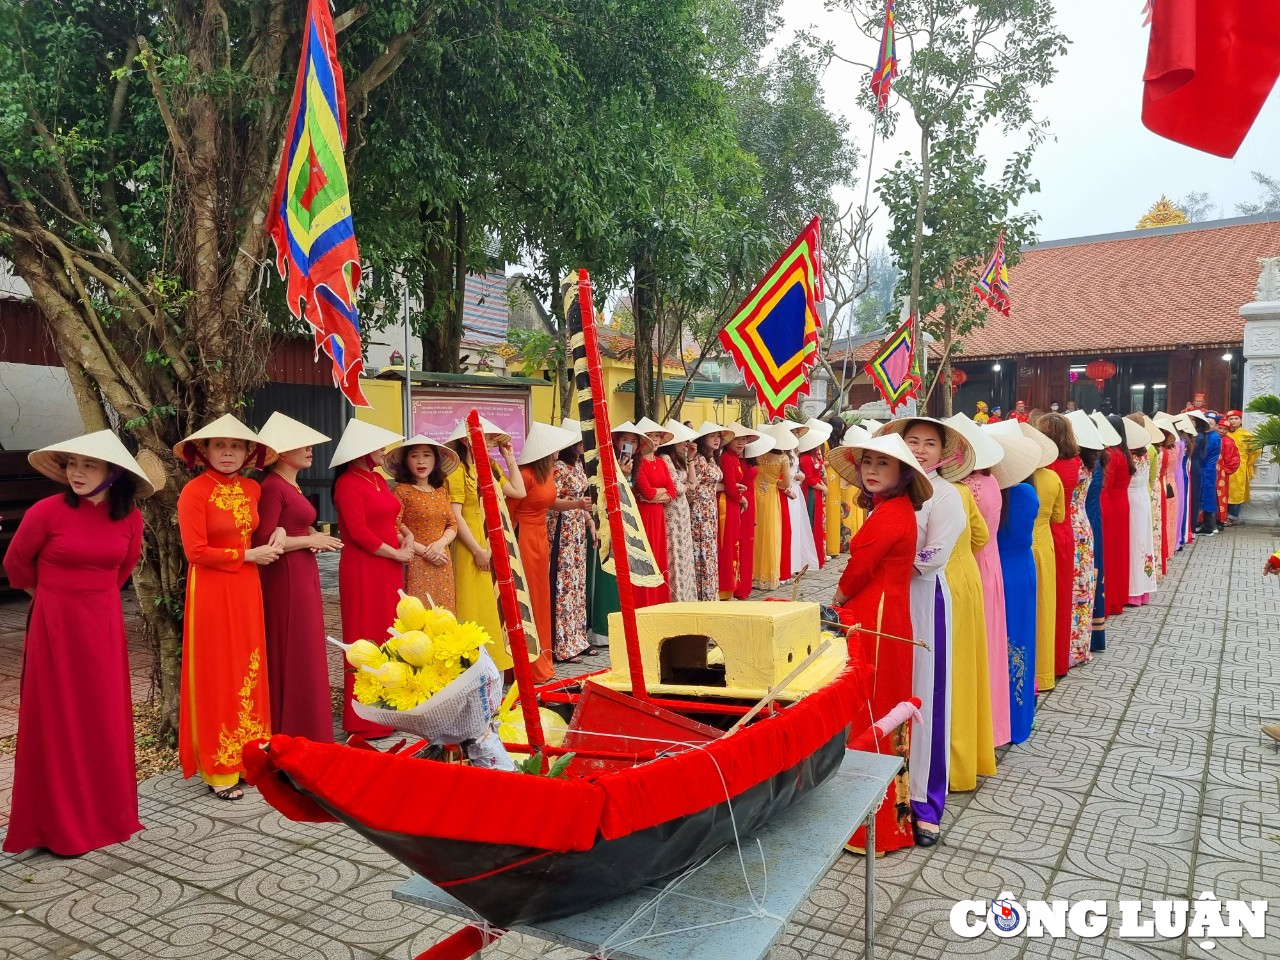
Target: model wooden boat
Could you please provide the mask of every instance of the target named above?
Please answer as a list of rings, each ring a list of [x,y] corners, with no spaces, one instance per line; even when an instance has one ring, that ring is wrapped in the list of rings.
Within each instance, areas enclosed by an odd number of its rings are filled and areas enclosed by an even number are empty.
[[[810,603],[669,604],[636,612],[642,629],[654,642],[643,647],[645,665],[659,671],[661,697],[645,700],[611,689],[626,677],[625,670],[552,683],[540,690],[540,704],[574,711],[563,749],[575,753],[565,780],[439,762],[414,756],[412,746],[393,754],[276,735],[264,751],[250,752],[251,779],[266,799],[293,820],[342,821],[383,850],[472,908],[489,923],[503,927],[567,915],[678,872],[734,840],[734,831],[745,836],[805,796],[839,769],[854,712],[866,702],[861,675],[838,654],[818,659],[774,708],[728,736],[723,731],[747,711],[799,653],[819,643],[818,606]],[[754,678],[755,688],[731,687],[730,679]],[[684,625],[674,636],[660,636],[664,623]],[[681,674],[697,678],[690,685],[675,682]]]
[[[869,725],[862,664],[847,660],[844,638],[823,649],[819,608],[813,603],[686,603],[634,609],[632,580],[652,586],[663,581],[609,444],[596,445],[595,436],[609,436],[608,415],[602,400],[589,280],[583,274],[565,301],[573,329],[574,363],[588,474],[595,478],[613,552],[622,610],[610,620],[610,669],[535,688],[526,657],[513,657],[529,748],[550,757],[573,753],[565,780],[447,763],[416,756],[419,744],[391,754],[276,735],[264,748],[245,748],[250,779],[273,805],[294,820],[340,820],[499,927],[568,915],[685,869],[739,836],[746,835],[813,791],[839,768],[851,724]],[[508,648],[524,652],[533,620],[508,519],[497,495],[478,413],[467,418]],[[542,707],[571,713],[568,732],[561,746],[546,744],[539,716]]]

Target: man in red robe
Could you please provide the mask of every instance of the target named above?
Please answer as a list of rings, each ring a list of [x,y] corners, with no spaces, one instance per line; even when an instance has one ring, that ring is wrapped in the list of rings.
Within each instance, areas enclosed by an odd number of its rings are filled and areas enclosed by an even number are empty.
[[[1230,427],[1225,417],[1217,420],[1217,429],[1222,441],[1221,452],[1218,463],[1216,484],[1219,522],[1225,526],[1230,525],[1228,515],[1228,505],[1229,479],[1241,466],[1241,458],[1239,448],[1230,434]]]

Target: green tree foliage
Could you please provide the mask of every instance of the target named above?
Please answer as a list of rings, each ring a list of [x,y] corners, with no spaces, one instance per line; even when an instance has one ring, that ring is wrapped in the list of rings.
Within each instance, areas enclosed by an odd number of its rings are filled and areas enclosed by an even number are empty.
[[[174,521],[175,498],[184,478],[169,448],[190,430],[240,405],[245,391],[262,380],[271,331],[260,293],[271,256],[263,228],[299,54],[300,4],[283,0],[211,0],[202,4],[132,0],[0,0],[0,228],[0,253],[11,260],[46,319],[87,429],[119,424],[138,446],[159,458],[169,472],[167,488],[145,504],[146,550],[135,579],[148,632],[155,645],[165,719],[176,724],[184,569]],[[338,13],[351,115],[360,118],[437,17],[437,5],[396,0]]]
[[[955,222],[958,216],[981,234],[980,217],[993,216],[984,226],[988,253],[1008,210],[1025,194],[1038,188],[1026,175],[1030,156],[1045,134],[1034,113],[1036,91],[1050,82],[1056,71],[1055,60],[1066,52],[1067,38],[1057,30],[1051,0],[903,0],[895,5],[898,53],[903,60],[884,122],[892,130],[906,115],[919,130],[920,142],[915,160],[902,159],[880,183],[881,194],[895,219],[890,244],[897,260],[908,272],[901,293],[909,298],[910,310],[922,319],[937,305],[935,286],[954,291],[964,286],[961,263],[978,255],[976,250],[928,227],[935,177],[943,179],[950,195],[931,207],[935,221]],[[991,124],[1027,136],[1028,146],[1013,155],[999,183],[983,183],[984,164],[976,155],[976,133]],[[858,0],[843,0],[866,36],[879,38],[883,24],[883,6]],[[943,325],[954,338],[983,318],[957,314],[957,302]],[[1022,226],[1006,222],[1008,252]],[[914,201],[913,211],[900,206],[904,190]],[[866,109],[875,110],[868,90],[859,95]]]
[[[1020,246],[1033,241],[1039,214],[1013,212],[1026,196],[1039,191],[1039,183],[1028,174],[1034,144],[1014,154],[995,178],[986,177],[987,161],[976,152],[976,131],[965,127],[938,138],[933,149],[933,175],[924,214],[925,240],[921,245],[919,269],[923,282],[918,301],[924,329],[942,346],[943,358],[933,382],[949,384],[952,358],[962,350],[964,336],[985,324],[986,308],[972,291],[994,248],[1000,229],[1004,229],[1006,262],[1011,266],[1018,262]],[[920,170],[914,161],[903,157],[878,181],[878,189],[892,220],[889,239],[891,249],[910,249],[919,201]],[[944,409],[950,413],[950,390],[943,390]]]

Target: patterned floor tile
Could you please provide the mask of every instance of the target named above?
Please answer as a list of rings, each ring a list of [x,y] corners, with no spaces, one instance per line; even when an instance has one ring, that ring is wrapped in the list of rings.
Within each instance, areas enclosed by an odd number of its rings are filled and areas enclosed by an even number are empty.
[[[232,957],[243,957],[255,960],[291,960],[301,957],[329,960],[372,960],[376,955],[344,943],[340,939],[277,920],[254,910],[212,895],[206,895],[145,922],[104,938],[98,946],[109,954],[153,960],[174,960],[190,958],[221,960]]]
[[[210,890],[229,884],[265,867],[299,849],[295,844],[204,818],[193,818],[188,821],[146,830],[131,842],[116,846],[117,857],[137,865],[147,866],[179,882]]]
[[[82,950],[82,945],[59,932],[37,923],[25,916],[11,914],[8,910],[0,914],[0,960],[53,960],[67,957]]]
[[[71,938],[88,943],[96,943],[171,912],[182,905],[197,900],[204,892],[198,888],[187,886],[163,876],[146,867],[133,867],[72,891],[54,901],[38,905],[27,911],[29,916]]]
[[[13,910],[29,911],[57,901],[104,879],[128,870],[129,864],[112,856],[110,851],[117,851],[125,845],[121,844],[77,858],[61,858],[43,851],[30,851],[16,856],[0,855],[0,904]]]
[[[1153,809],[1149,797],[1146,803],[1090,798],[1075,829],[1064,860],[1064,869],[1078,875],[1119,882],[1131,888],[1159,891],[1184,888],[1192,875],[1192,849],[1196,832],[1195,812],[1180,812],[1172,808],[1163,813]]]

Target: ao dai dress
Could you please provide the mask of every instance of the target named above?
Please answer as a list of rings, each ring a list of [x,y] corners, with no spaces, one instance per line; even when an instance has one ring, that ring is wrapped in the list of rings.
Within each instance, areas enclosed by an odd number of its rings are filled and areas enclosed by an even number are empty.
[[[209,469],[188,482],[178,498],[178,521],[188,568],[182,663],[179,754],[185,778],[198,773],[207,784],[220,789],[236,784],[244,768],[241,751],[246,743],[270,735],[270,708],[261,585],[257,564],[243,560],[258,522],[259,485],[238,475],[226,476]]]
[[[1058,571],[1055,556],[1055,540],[1051,524],[1064,524],[1066,516],[1065,498],[1062,483],[1057,473],[1048,468],[1039,468],[1033,473],[1031,481],[1036,490],[1039,504],[1034,533],[1033,545],[1037,574],[1037,626],[1035,675],[1037,690],[1042,693],[1055,687],[1055,643],[1057,623],[1057,602],[1059,594]]]
[[[1087,511],[1087,502],[1093,474],[1081,465],[1078,480],[1071,493],[1072,507],[1071,516],[1074,550],[1071,620],[1069,643],[1069,667],[1077,666],[1091,659],[1091,641],[1096,593],[1097,573],[1094,563],[1094,542],[1093,531]]]
[[[990,474],[974,473],[963,481],[969,489],[987,527],[988,540],[975,554],[981,579],[986,625],[993,740],[997,748],[1010,741],[1008,649],[1003,573],[996,533],[1001,522],[1002,498],[998,482]]]
[[[952,550],[965,530],[967,515],[958,491],[951,484],[938,477],[936,471],[929,474],[934,494],[916,511],[917,539],[913,578],[910,585],[910,612],[915,635],[929,642],[931,649],[913,648],[913,695],[921,699],[921,722],[912,722],[913,772],[911,780],[912,807],[918,821],[940,825],[945,807],[950,749],[952,634],[952,599],[945,572]]]
[[[587,576],[587,561],[588,511],[576,510],[548,512],[547,523],[550,554],[552,601],[552,644],[554,657],[566,661],[589,647],[586,580]],[[589,496],[590,482],[580,461],[571,465],[557,459],[553,472],[557,498],[564,500],[582,500]]]
[[[108,502],[94,504],[83,498],[72,508],[60,494],[40,501],[27,510],[7,549],[3,563],[12,588],[36,590],[28,614],[23,650],[12,802],[4,850],[12,854],[41,846],[60,856],[74,856],[128,839],[143,827],[139,821],[129,664],[120,591],[139,560],[142,542],[142,517],[134,508],[122,520],[112,521]]]
[[[816,546],[812,532],[813,528],[806,503],[805,485],[805,473],[798,462],[790,467],[792,474],[791,491],[795,497],[783,501],[790,516],[791,539],[790,568],[793,577],[806,567],[812,572],[816,572],[820,565]]]
[[[848,598],[839,611],[842,622],[901,637],[914,637],[909,598],[916,551],[916,520],[910,497],[898,496],[878,501],[867,522],[850,543],[848,561],[839,583],[839,594]],[[913,646],[873,634],[849,631],[848,644],[859,644],[862,660],[873,668],[869,693],[872,719],[878,720],[912,695]],[[876,813],[875,848],[878,853],[914,845],[908,771],[904,768],[888,787],[885,801]],[[910,734],[906,723],[878,740],[878,751],[908,757],[910,750]],[[852,842],[865,847],[865,834],[861,827]]]
[[[1078,563],[1076,538],[1075,501],[1074,495],[1079,482],[1081,461],[1079,457],[1055,460],[1049,467],[1059,476],[1064,494],[1065,513],[1062,521],[1050,523],[1054,546],[1057,591],[1053,667],[1055,678],[1067,674],[1070,664],[1071,638],[1073,629],[1075,576]]]
[[[667,560],[671,602],[693,601],[698,599],[695,579],[693,543],[688,493],[688,470],[679,470],[669,455],[664,454],[661,458],[667,467],[673,482],[676,494],[671,501],[664,505],[664,517],[666,526]]]
[[[393,547],[398,545],[401,502],[381,475],[352,465],[334,483],[334,501],[344,546],[339,558],[339,593],[344,643],[349,644],[364,638],[380,646],[388,637],[404,580],[404,565],[396,560],[375,554],[383,544]],[[389,735],[390,729],[360,718],[351,707],[354,674],[344,670],[344,700],[343,727],[346,732],[376,737]]]
[[[476,623],[484,629],[489,638],[486,648],[499,670],[512,668],[512,658],[506,646],[490,572],[479,570],[472,552],[456,537],[451,546],[455,583],[455,613],[460,621]],[[462,464],[447,477],[450,504],[460,506],[462,521],[478,544],[487,547],[488,539],[484,526],[483,511],[479,500],[477,480],[474,465]],[[499,487],[497,496],[501,497],[502,473],[496,470],[495,483]]]
[[[1007,492],[1007,515],[1002,517],[998,535],[998,544],[1005,587],[1005,608],[1009,658],[1008,662],[1010,723],[1010,743],[1022,743],[1030,736],[1036,704],[1035,679],[1038,586],[1037,565],[1033,550],[1033,539],[1040,507],[1038,496],[1032,484],[1024,482],[1011,486]]]
[[[743,577],[744,567],[748,593],[750,592],[753,551],[753,539],[750,529],[743,525],[744,497],[738,489],[739,484],[746,486],[752,498],[754,491],[744,477],[745,461],[730,450],[721,453],[720,463],[723,489],[720,499],[722,518],[719,526],[718,547],[718,588],[721,599],[733,598]]]
[[[747,504],[741,511],[741,534],[739,544],[739,572],[737,585],[732,595],[735,599],[746,600],[750,595],[754,585],[754,548],[757,525],[757,508],[756,481],[759,471],[758,464],[744,460],[741,481],[746,488],[743,495]]]
[[[1105,469],[1101,455],[1094,465],[1086,500],[1086,514],[1091,527],[1095,570],[1095,585],[1091,624],[1090,652],[1104,650],[1106,643],[1105,632],[1106,611],[1105,606],[1105,542],[1102,509],[1102,492]]]
[[[656,561],[666,581],[663,585],[650,588],[634,587],[636,607],[641,607],[667,602],[671,599],[666,522],[664,505],[653,500],[661,492],[665,492],[673,501],[677,495],[675,484],[665,460],[654,456],[639,459],[633,468],[632,481],[637,497],[640,516]]]
[[[755,481],[756,507],[756,520],[754,528],[754,562],[753,579],[756,587],[766,590],[776,589],[780,581],[782,538],[780,491],[790,484],[788,460],[784,454],[768,453],[757,459],[758,472]]]
[[[714,460],[695,454],[694,461],[694,482],[688,492],[693,555],[693,571],[696,599],[700,601],[711,601],[719,598],[717,485],[722,481],[721,469]]]
[[[1116,448],[1109,450],[1104,473],[1104,486],[1102,495],[1103,539],[1105,580],[1106,616],[1122,614],[1129,595],[1130,559],[1130,513],[1128,490],[1130,479],[1128,460],[1123,450]]]
[[[552,642],[550,564],[550,547],[547,531],[547,519],[556,499],[556,486],[552,474],[540,481],[530,466],[520,466],[526,492],[525,498],[510,500],[512,521],[516,528],[517,542],[542,654],[530,664],[534,681],[543,684],[554,677],[551,655]]]
[[[954,792],[976,789],[978,776],[993,776],[997,773],[994,751],[987,638],[982,582],[975,554],[989,542],[989,531],[968,487],[961,483],[952,484],[960,498],[965,515],[965,524],[957,540],[946,568],[946,577],[952,596],[953,609],[951,686],[952,693],[949,785]]]
[[[321,588],[316,555],[308,548],[289,550],[269,565],[259,567],[264,607],[266,651],[272,732],[332,743],[334,733]],[[297,487],[273,471],[262,480],[259,507],[259,525],[251,540],[256,547],[267,543],[276,527],[283,527],[288,537],[308,536],[317,517],[315,508]]]
[[[807,511],[810,521],[819,568],[825,565],[826,553],[825,493],[817,489],[818,484],[825,486],[826,469],[820,452],[812,451],[800,455],[800,466],[804,476],[803,486]]]
[[[414,536],[416,544],[428,545],[438,540],[449,530],[456,531],[457,524],[451,508],[449,490],[445,485],[429,490],[412,483],[400,483],[394,490],[402,505],[402,522]],[[406,569],[406,593],[456,613],[455,580],[451,556],[446,549],[446,563],[437,566],[423,557],[415,556]]]
[[[1155,592],[1155,559],[1152,529],[1149,462],[1146,448],[1134,457],[1136,470],[1129,480],[1130,538],[1128,602],[1133,605],[1143,605],[1149,602],[1151,594]]]

